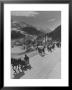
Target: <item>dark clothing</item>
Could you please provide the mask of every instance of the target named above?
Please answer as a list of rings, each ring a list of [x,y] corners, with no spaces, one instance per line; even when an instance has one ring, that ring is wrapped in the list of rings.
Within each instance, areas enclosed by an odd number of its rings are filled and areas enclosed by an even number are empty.
[[[29,58],[26,54],[24,58],[26,64],[29,64]]]

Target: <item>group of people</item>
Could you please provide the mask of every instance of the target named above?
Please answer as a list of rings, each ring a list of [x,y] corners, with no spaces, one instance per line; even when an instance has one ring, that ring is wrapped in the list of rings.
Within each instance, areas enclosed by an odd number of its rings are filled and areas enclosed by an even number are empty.
[[[26,71],[27,69],[31,69],[32,68],[29,62],[29,57],[25,54],[24,60],[21,60],[21,58],[17,59],[13,58],[11,58],[11,62],[12,68],[14,72],[15,76],[19,71],[19,73],[22,72]],[[55,42],[51,42],[45,45],[40,45],[42,46],[38,45],[37,44],[37,48],[36,48],[38,52],[41,56],[45,56],[45,50],[47,47],[48,52],[52,52],[54,50],[55,46],[55,44],[58,48],[61,47],[61,43],[59,42],[53,43]]]
[[[15,58],[11,58],[11,62],[12,68],[14,72],[14,76],[15,75],[18,73],[26,71],[27,69],[31,69],[31,66],[29,62],[29,57],[25,54],[24,60],[21,60],[21,58],[17,59]]]
[[[45,56],[45,46],[37,46],[38,53],[42,56]]]
[[[48,52],[52,52],[54,50],[55,46],[56,45],[59,49],[61,47],[61,43],[59,42],[53,43],[55,42],[50,42],[52,43],[47,43],[49,44],[42,46],[44,45],[40,46],[38,44],[37,48],[38,52],[41,56],[45,56],[45,48],[47,48]]]

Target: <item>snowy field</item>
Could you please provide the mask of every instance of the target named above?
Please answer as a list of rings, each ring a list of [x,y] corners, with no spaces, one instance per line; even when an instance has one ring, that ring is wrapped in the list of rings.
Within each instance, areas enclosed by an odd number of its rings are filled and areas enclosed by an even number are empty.
[[[23,75],[19,78],[22,79],[60,79],[61,77],[61,48],[59,48],[55,47],[55,51],[54,49],[52,53],[47,51],[46,49],[45,51],[46,55],[43,57],[40,56],[37,51],[34,51],[28,54],[27,54],[30,58],[30,63],[32,67],[31,70],[29,70],[25,71],[25,75]],[[17,58],[21,57],[23,60],[24,55],[22,51],[22,54],[16,53],[16,52],[17,51],[13,50],[15,52],[13,55],[13,51],[12,53],[12,57]]]

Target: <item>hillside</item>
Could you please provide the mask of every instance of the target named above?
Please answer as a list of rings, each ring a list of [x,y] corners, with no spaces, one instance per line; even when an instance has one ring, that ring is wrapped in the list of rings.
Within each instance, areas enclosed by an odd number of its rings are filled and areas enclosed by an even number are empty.
[[[61,25],[59,26],[53,31],[47,34],[48,36],[49,37],[50,37],[54,40],[61,41]]]
[[[24,27],[23,29],[22,27],[22,31],[24,31],[29,34],[32,35],[39,35],[43,33],[44,32],[39,31],[34,27]]]
[[[12,31],[14,27],[15,30],[16,29],[17,32],[19,30],[24,32],[25,33],[32,35],[36,35],[37,36],[44,33],[44,32],[37,30],[37,28],[30,25],[24,22],[22,22],[12,21],[11,24]]]

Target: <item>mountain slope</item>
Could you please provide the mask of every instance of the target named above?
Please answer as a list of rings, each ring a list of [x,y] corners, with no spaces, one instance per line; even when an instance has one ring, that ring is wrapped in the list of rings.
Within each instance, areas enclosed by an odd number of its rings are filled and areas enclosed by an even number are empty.
[[[47,34],[48,36],[49,37],[50,37],[54,40],[61,41],[61,25],[59,26],[53,31]]]
[[[11,28],[17,28],[15,29],[20,30],[26,32],[27,34],[34,35],[39,35],[43,33],[45,33],[36,29],[38,28],[31,26],[33,25],[26,24],[26,23],[22,21],[23,22],[12,21],[11,24]]]
[[[37,30],[36,28],[32,27],[26,27],[22,28],[22,31],[24,31],[29,34],[34,35],[39,35],[43,33],[43,32]]]

